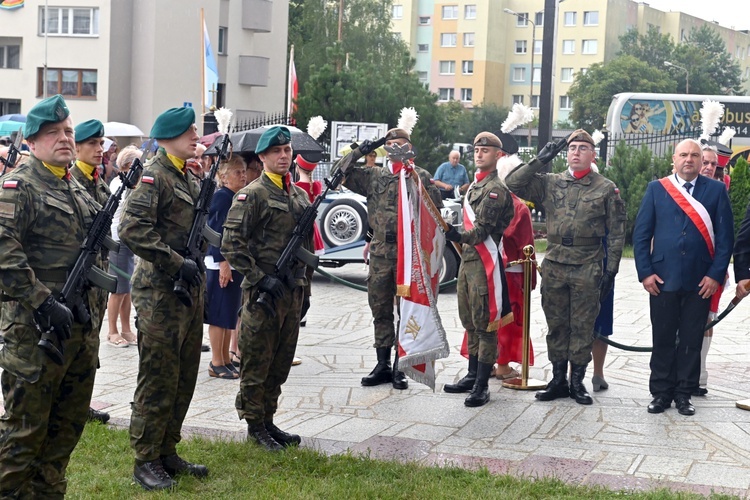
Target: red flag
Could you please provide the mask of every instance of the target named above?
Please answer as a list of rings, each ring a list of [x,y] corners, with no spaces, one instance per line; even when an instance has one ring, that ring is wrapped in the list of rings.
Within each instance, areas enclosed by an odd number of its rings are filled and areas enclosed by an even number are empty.
[[[290,51],[289,73],[288,78],[287,114],[287,115],[291,121],[293,116],[296,112],[297,108],[296,104],[296,100],[298,96],[298,83],[294,59],[294,47],[292,44]]]

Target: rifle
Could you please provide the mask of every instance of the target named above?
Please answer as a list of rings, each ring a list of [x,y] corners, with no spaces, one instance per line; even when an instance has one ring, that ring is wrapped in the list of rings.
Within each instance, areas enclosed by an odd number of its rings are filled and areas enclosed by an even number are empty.
[[[319,258],[302,247],[316,220],[319,207],[329,191],[337,189],[342,182],[350,166],[359,159],[385,144],[386,140],[384,136],[373,143],[366,139],[361,145],[351,144],[351,151],[337,162],[332,169],[333,174],[330,179],[325,179],[326,189],[305,209],[293,231],[291,239],[282,252],[275,265],[274,274],[291,289],[294,285],[294,279],[293,266],[297,259],[311,267],[317,268]],[[260,292],[257,302],[271,318],[276,316],[274,298],[266,292]]]
[[[213,195],[216,189],[216,182],[214,178],[222,161],[227,160],[227,152],[230,142],[228,133],[223,136],[221,146],[216,146],[217,156],[211,166],[209,173],[201,182],[201,189],[195,207],[195,213],[185,249],[181,254],[184,258],[193,260],[203,271],[203,253],[202,248],[204,239],[210,244],[216,247],[221,247],[221,235],[207,225],[210,207]],[[190,285],[179,273],[175,278],[173,290],[178,299],[187,307],[192,307],[193,303],[190,291]]]
[[[4,163],[2,173],[0,173],[1,178],[6,172],[8,168],[14,168],[17,160],[17,158],[20,153],[20,147],[23,140],[23,135],[22,128],[19,128],[16,137],[16,141],[12,144],[10,146],[7,153],[7,158],[0,158],[0,162]]]
[[[125,189],[133,189],[139,180],[143,166],[143,162],[150,151],[153,139],[146,146],[141,157],[134,159],[127,174],[121,172],[118,174],[122,180],[122,184],[115,193],[111,194],[104,206],[96,215],[81,246],[81,250],[75,263],[70,271],[57,300],[71,309],[77,322],[81,324],[87,323],[91,317],[84,299],[86,291],[95,285],[114,294],[116,290],[117,282],[115,277],[95,266],[96,257],[104,247],[114,251],[119,250],[119,244],[109,237],[113,217],[119,205]],[[37,322],[37,327],[41,332],[41,338],[37,346],[57,364],[63,365],[64,346],[63,341],[51,327],[44,327]]]

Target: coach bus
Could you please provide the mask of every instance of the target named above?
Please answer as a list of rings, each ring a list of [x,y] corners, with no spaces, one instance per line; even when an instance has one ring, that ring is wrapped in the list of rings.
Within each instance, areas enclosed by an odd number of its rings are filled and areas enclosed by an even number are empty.
[[[614,95],[608,111],[606,123],[611,138],[609,147],[613,149],[617,142],[624,140],[633,145],[644,143],[657,153],[662,155],[667,146],[672,146],[683,138],[690,137],[696,138],[701,134],[700,111],[703,101],[708,100],[718,101],[724,105],[724,113],[720,123],[712,139],[716,139],[726,127],[731,127],[736,131],[731,143],[733,153],[732,164],[740,154],[746,158],[750,152],[750,96],[733,96],[711,95],[643,93],[635,93],[629,92]],[[670,140],[664,141],[653,140],[654,136],[669,136]]]

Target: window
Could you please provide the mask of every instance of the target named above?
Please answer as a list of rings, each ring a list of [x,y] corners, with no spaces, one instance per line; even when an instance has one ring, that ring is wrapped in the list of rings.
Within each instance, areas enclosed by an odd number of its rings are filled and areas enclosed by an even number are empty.
[[[575,52],[575,40],[563,40],[563,54],[574,54]]]
[[[450,6],[442,6],[442,19],[449,20],[454,19],[458,19],[458,5],[452,5]]]
[[[520,27],[524,27],[528,25],[528,13],[518,13],[516,17],[516,26]]]
[[[418,52],[428,52],[429,50],[429,44],[418,44]]]
[[[465,19],[476,19],[476,5],[465,5]],[[466,90],[472,90],[470,89],[463,89]]]
[[[99,33],[99,8],[83,8],[49,7],[47,9],[49,21],[45,22],[45,8],[40,6],[39,25],[39,35],[44,34],[62,36],[97,36]]]
[[[473,93],[471,88],[461,88],[461,101],[466,102],[471,102]]]
[[[418,71],[417,74],[420,83],[427,83],[428,81],[428,73],[425,71]]]
[[[420,16],[419,19],[419,25],[426,26],[426,25],[430,25],[431,19],[429,16]]]
[[[48,68],[47,73],[47,95],[61,94],[66,97],[83,97],[85,98],[96,97],[97,93],[97,70],[71,69],[62,69]],[[44,72],[43,68],[38,68],[38,74],[37,97],[41,97],[44,93],[43,91],[44,83]]]
[[[543,26],[544,22],[544,12],[542,11],[538,11],[540,12],[536,12],[534,18],[535,16],[534,23],[535,23],[537,27],[539,27]]]
[[[517,104],[515,103],[523,104],[524,100],[523,95],[513,95],[512,98],[512,104]]]
[[[439,70],[440,74],[447,75],[451,75],[455,74],[455,61],[439,61]]]
[[[516,40],[515,43],[515,54],[525,54],[527,51],[527,42],[524,40]]]
[[[599,23],[599,11],[585,11],[584,14],[584,23],[583,21],[584,26],[597,26]]]
[[[583,40],[582,45],[582,54],[587,54],[589,55],[597,53],[598,45],[598,40]]]
[[[393,6],[392,4],[392,19],[402,19],[403,17],[403,5],[398,5],[394,4]]]
[[[539,108],[540,96],[538,95],[533,95],[531,101],[531,107],[537,109]]]
[[[569,67],[565,68],[561,68],[561,82],[572,82],[574,79],[574,69]]]
[[[588,69],[589,68],[581,68],[580,71],[581,74],[585,75],[587,73]]]
[[[559,99],[560,106],[559,106],[561,110],[567,110],[572,109],[572,100],[566,95],[562,95]]]
[[[456,33],[441,33],[441,47],[456,47],[457,37]]]
[[[9,45],[7,46],[0,46],[0,68],[11,69],[20,69],[20,45]]]
[[[521,82],[525,81],[525,68],[523,67],[517,67],[513,68],[513,81],[516,82]]]
[[[463,34],[463,46],[466,47],[474,47],[475,43],[475,33],[471,32],[468,32]]]
[[[221,55],[227,55],[227,43],[228,27],[219,27],[219,33],[218,40],[217,53]]]
[[[534,40],[534,44],[533,51],[534,49],[534,54],[542,54],[543,46],[543,41],[541,40]]]
[[[472,60],[466,60],[462,61],[462,74],[467,75],[472,75],[474,72],[474,61]]]
[[[0,115],[11,114],[21,114],[21,101],[16,99],[0,99]]]
[[[573,11],[569,11],[564,13],[564,25],[567,26],[575,26],[576,24],[577,12]]]
[[[440,101],[446,102],[444,101],[449,101],[454,99],[454,89],[452,88],[440,88],[438,89],[439,101]]]
[[[532,81],[535,83],[541,82],[541,68],[534,68],[533,71],[533,77]]]

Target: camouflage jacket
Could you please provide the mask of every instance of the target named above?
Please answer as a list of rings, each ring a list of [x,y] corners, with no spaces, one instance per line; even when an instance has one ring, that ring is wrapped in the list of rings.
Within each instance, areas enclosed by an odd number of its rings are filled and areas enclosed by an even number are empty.
[[[607,271],[614,273],[618,271],[624,240],[626,214],[624,204],[614,183],[598,173],[592,171],[581,179],[576,179],[568,170],[558,174],[540,173],[544,165],[534,160],[527,165],[523,163],[506,177],[505,182],[510,189],[520,197],[543,207],[546,214],[548,247],[544,258],[563,264],[579,264],[604,258],[603,239],[607,241]]]
[[[120,240],[140,258],[132,278],[132,286],[139,288],[151,287],[168,292],[173,291],[174,279],[183,263],[184,259],[180,252],[184,251],[195,214],[194,208],[199,192],[199,187],[173,165],[163,149],[159,149],[158,154],[146,164],[139,184],[130,194],[125,202],[124,209],[119,229]],[[198,287],[192,287],[193,294],[198,293]]]
[[[367,197],[368,222],[373,234],[370,249],[372,255],[395,259],[397,255],[396,237],[397,233],[397,215],[399,176],[392,174],[388,167],[367,167],[358,166],[349,168],[343,185],[354,192]],[[437,209],[443,207],[442,198],[438,189],[434,186],[430,173],[415,165],[415,169]]]
[[[498,177],[497,171],[493,171],[480,181],[470,185],[466,195],[468,202],[475,214],[474,226],[471,230],[465,231],[461,234],[462,252],[462,261],[481,260],[475,245],[482,243],[489,236],[498,245],[505,230],[513,219],[514,211],[512,196],[508,189]]]
[[[81,170],[74,164],[70,169],[71,175],[85,188],[89,195],[101,205],[105,205],[111,193],[109,188],[102,178],[98,176],[92,180],[89,180]]]
[[[221,253],[229,263],[245,277],[242,286],[247,289],[254,286],[266,275],[273,275],[279,257],[291,239],[292,232],[305,209],[310,205],[307,193],[296,185],[289,185],[289,194],[275,185],[267,175],[263,174],[259,178],[237,192],[234,197],[225,222],[222,240]],[[305,295],[309,295],[313,269],[298,261],[296,261],[296,285],[306,287]],[[313,235],[311,231],[303,247],[313,253]]]

